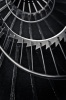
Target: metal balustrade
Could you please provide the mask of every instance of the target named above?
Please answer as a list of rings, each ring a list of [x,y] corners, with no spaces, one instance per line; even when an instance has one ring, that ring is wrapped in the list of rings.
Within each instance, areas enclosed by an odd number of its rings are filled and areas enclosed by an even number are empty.
[[[65,8],[65,1],[49,0],[0,0],[0,15],[1,13],[0,21],[1,25],[0,26],[1,31],[0,32],[0,42],[1,40],[0,47],[0,51],[1,49],[0,56],[0,67],[1,67],[5,56],[11,61],[14,66],[13,69],[12,81],[11,88],[10,96],[10,100],[15,100],[15,88],[17,76],[17,67],[29,74],[30,82],[32,90],[33,100],[38,100],[37,93],[36,95],[36,90],[34,82],[34,75],[42,78],[47,79],[56,98],[58,100],[60,100],[59,99],[56,93],[53,85],[51,80],[61,80],[66,79],[66,72],[65,68],[66,64],[66,51],[61,42],[64,40],[63,44],[65,41],[66,43],[66,24],[65,19],[63,21],[60,16],[60,15],[64,17],[63,18],[66,18],[66,13],[64,9],[64,12],[61,6],[62,4]],[[58,53],[59,51],[62,58],[59,57],[61,56],[55,55],[55,50],[55,49],[56,49]],[[61,59],[63,64],[64,64],[62,67],[61,62],[61,60],[59,63],[59,59]],[[23,62],[25,56],[26,59],[25,60],[26,63]],[[57,13],[61,14],[59,15],[55,14]],[[9,49],[9,53],[8,51]],[[13,51],[13,55],[12,53]],[[27,67],[26,65],[27,63]],[[57,6],[58,5],[60,6]]]

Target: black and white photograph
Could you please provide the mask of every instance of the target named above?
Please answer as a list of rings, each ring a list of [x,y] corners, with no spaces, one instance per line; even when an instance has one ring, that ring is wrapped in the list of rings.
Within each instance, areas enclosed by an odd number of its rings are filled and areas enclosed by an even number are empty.
[[[66,0],[0,0],[0,100],[66,100]]]

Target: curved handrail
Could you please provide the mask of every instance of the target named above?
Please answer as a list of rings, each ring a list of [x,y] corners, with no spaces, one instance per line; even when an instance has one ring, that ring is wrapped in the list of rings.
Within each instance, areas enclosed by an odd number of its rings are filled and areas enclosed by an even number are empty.
[[[20,18],[13,13],[10,8],[7,2],[7,0],[5,0],[7,6],[11,13],[18,19],[26,23],[36,23],[36,21],[26,21],[26,20]],[[45,19],[46,18],[52,13],[53,9],[52,9],[50,13],[45,17],[39,20],[37,20],[37,22],[39,22]],[[54,1],[53,7],[54,9],[55,1],[55,0]],[[51,0],[47,1],[49,2]]]
[[[4,22],[7,28],[16,36],[27,41],[34,42],[38,42],[36,43],[41,42],[43,42],[50,41],[55,38],[60,36],[66,29],[66,25],[63,29],[63,30],[56,35],[50,38],[41,40],[29,39],[21,36],[17,34],[13,31],[12,31],[8,25]]]
[[[21,65],[16,62],[5,52],[1,46],[0,45],[0,49],[7,58],[14,64],[19,68],[22,69],[22,70],[34,75],[39,76],[45,78],[56,79],[54,80],[59,79],[66,79],[66,75],[51,75],[43,74],[29,70],[30,69],[25,68]]]
[[[11,30],[9,26],[4,22],[5,26],[13,33],[9,36],[13,38],[16,37],[14,38],[18,40],[18,43],[22,43],[22,40],[24,40],[24,43],[27,43],[27,46],[31,46],[31,44],[32,42],[32,45],[36,45],[36,49],[40,48],[39,47],[40,42],[42,45],[42,46],[46,45],[46,50],[48,47],[48,41],[50,41],[52,46],[53,43],[57,43],[57,39],[58,37],[60,41],[64,38],[65,38],[66,25],[63,29],[63,30],[56,35],[50,38],[41,40],[29,39],[21,36],[17,34],[12,30]]]

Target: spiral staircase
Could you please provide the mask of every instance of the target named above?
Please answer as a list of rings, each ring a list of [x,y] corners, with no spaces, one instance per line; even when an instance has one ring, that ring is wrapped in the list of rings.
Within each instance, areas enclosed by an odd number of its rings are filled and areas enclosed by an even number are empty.
[[[47,100],[51,99],[52,100],[66,100],[66,94],[65,96],[66,86],[66,48],[66,21],[66,0],[19,0],[0,0],[0,100],[26,100],[43,100],[43,99]]]

